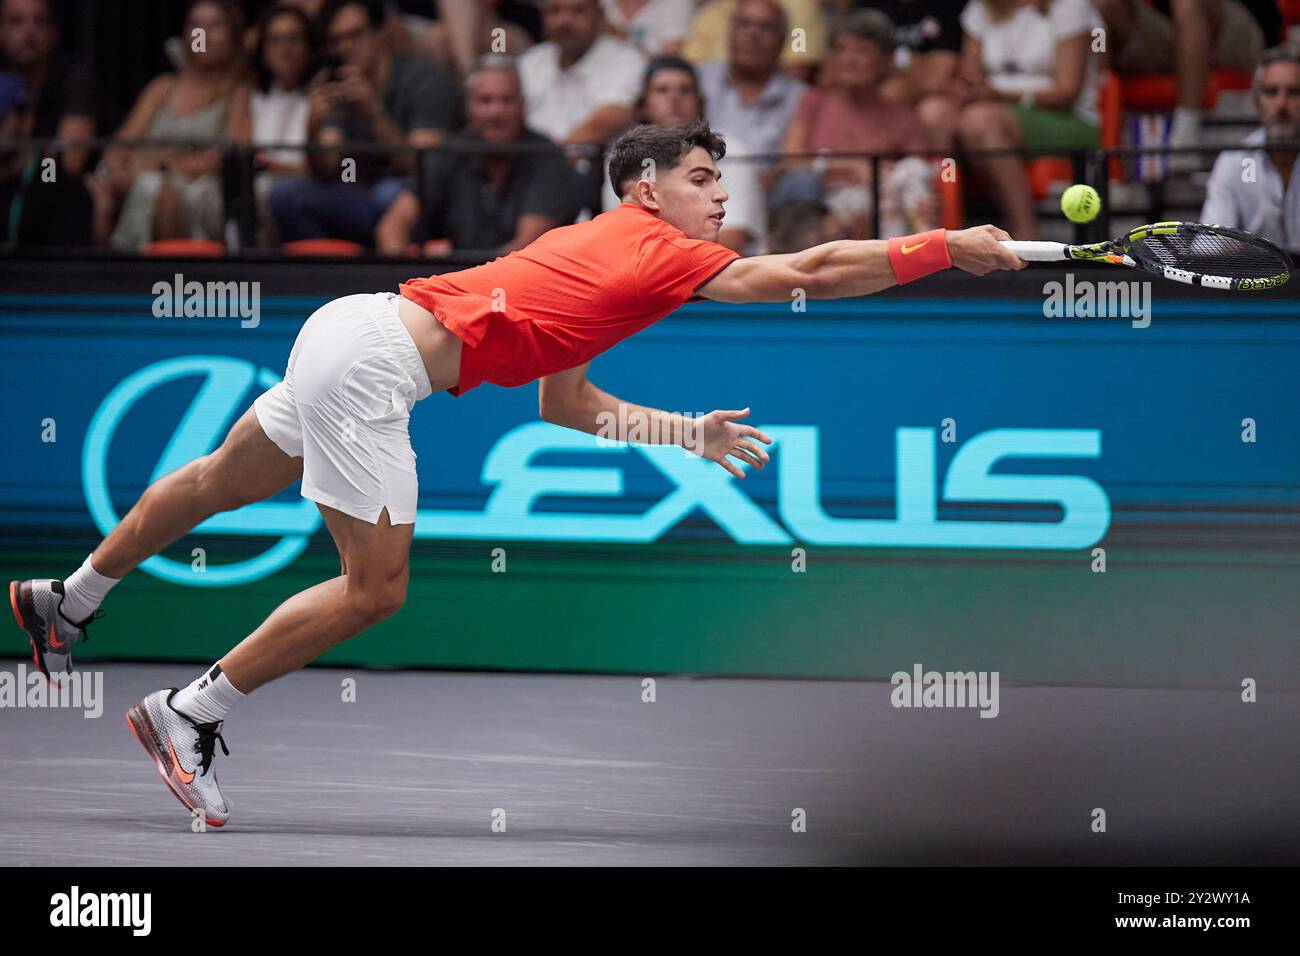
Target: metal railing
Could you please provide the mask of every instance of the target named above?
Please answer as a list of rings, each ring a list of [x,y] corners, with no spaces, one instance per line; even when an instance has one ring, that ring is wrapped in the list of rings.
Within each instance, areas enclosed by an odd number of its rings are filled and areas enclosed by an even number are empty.
[[[88,152],[93,159],[82,176],[97,176],[96,166],[109,151],[130,150],[201,152],[216,149],[221,152],[220,174],[226,223],[233,223],[237,240],[230,253],[262,256],[275,251],[257,247],[258,212],[253,183],[260,174],[259,155],[294,151],[305,157],[319,154],[387,160],[389,168],[396,157],[405,160],[399,164],[424,207],[425,176],[417,175],[429,155],[450,150],[468,156],[489,154],[523,156],[554,150],[548,143],[491,144],[453,139],[434,147],[353,142],[338,145],[324,144],[267,143],[254,145],[224,141],[98,139],[74,142],[33,138],[0,142],[0,163],[19,155],[54,158],[57,171],[60,156],[67,152]],[[1180,152],[1209,158],[1229,149],[1256,149],[1260,147],[1233,145],[1173,149],[1164,146],[1111,148],[955,151],[947,155],[939,151],[913,152],[857,152],[729,155],[725,161],[756,164],[766,168],[789,161],[808,162],[823,158],[865,160],[871,165],[868,184],[873,233],[880,236],[882,165],[910,157],[953,162],[959,186],[966,191],[971,158],[1013,155],[1024,158],[1059,157],[1070,160],[1074,182],[1092,184],[1102,196],[1102,213],[1094,222],[1073,226],[1073,242],[1098,241],[1111,236],[1110,168],[1114,161],[1130,162],[1144,156],[1171,156]],[[582,188],[583,206],[596,214],[601,210],[605,171],[604,148],[596,143],[561,147],[573,163]],[[1146,181],[1148,220],[1164,219],[1167,197],[1163,180]],[[39,250],[17,246],[7,241],[2,248],[5,254],[39,254]],[[1300,143],[1287,142],[1269,147],[1300,149]],[[108,253],[103,247],[93,247],[93,253]],[[457,257],[469,260],[485,256]]]

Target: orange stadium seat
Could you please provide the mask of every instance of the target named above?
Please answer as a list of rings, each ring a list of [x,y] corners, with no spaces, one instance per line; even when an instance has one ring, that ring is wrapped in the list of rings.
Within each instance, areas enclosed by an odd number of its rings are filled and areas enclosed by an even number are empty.
[[[1072,183],[1074,179],[1074,162],[1066,157],[1044,156],[1033,159],[1027,166],[1027,172],[1032,194],[1036,201],[1045,198],[1048,194],[1053,183]]]
[[[352,257],[362,255],[364,247],[353,241],[329,238],[313,238],[293,241],[283,244],[281,248],[284,253],[294,256],[325,257]]]
[[[1121,94],[1124,107],[1132,110],[1150,112],[1164,112],[1173,110],[1177,103],[1176,78],[1173,74],[1153,74],[1126,74],[1121,77]],[[1251,87],[1252,77],[1248,72],[1225,69],[1212,69],[1208,76],[1205,94],[1202,104],[1203,108],[1209,109],[1215,106],[1221,93],[1226,91],[1247,90]]]
[[[1103,71],[1101,78],[1099,97],[1100,129],[1100,143],[1103,148],[1110,149],[1119,147],[1122,143],[1123,115],[1123,91],[1119,76],[1111,71]],[[1115,158],[1110,161],[1109,176],[1112,180],[1120,179],[1123,174],[1122,159]]]
[[[1098,105],[1100,117],[1100,145],[1104,148],[1114,148],[1120,146],[1122,137],[1123,85],[1118,75],[1104,70],[1099,81]],[[1032,194],[1037,201],[1047,196],[1053,183],[1074,181],[1074,166],[1070,159],[1063,157],[1044,156],[1031,160],[1028,164],[1027,171]],[[1122,162],[1118,159],[1113,159],[1110,164],[1109,175],[1112,180],[1120,178],[1122,174]]]
[[[139,251],[142,256],[171,257],[221,257],[225,255],[225,249],[222,243],[210,240],[182,238],[152,241],[141,246]]]

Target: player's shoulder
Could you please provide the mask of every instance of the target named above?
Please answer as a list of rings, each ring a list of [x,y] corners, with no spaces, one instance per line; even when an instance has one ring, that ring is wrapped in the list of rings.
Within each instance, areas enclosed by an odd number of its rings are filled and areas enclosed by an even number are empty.
[[[651,214],[637,214],[639,207],[625,203],[584,221],[558,227],[546,231],[526,249],[538,251],[562,250],[568,252],[579,251],[583,258],[611,260],[629,256],[629,247],[635,247],[642,238],[658,231],[659,220]]]
[[[622,272],[635,271],[671,260],[680,260],[683,253],[688,254],[712,244],[690,239],[678,229],[638,204],[625,202],[584,222],[548,231],[531,246],[538,252],[558,252],[585,262],[601,270]]]
[[[690,239],[681,230],[660,218],[646,208],[635,203],[626,202],[604,214],[599,218],[612,217],[608,221],[611,227],[627,238],[639,244],[643,254],[664,243],[678,248],[687,249],[697,244],[697,240]]]

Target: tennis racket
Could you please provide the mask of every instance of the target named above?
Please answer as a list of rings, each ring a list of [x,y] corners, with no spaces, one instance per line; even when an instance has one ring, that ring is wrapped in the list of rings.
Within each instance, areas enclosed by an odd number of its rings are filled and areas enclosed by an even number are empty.
[[[1289,256],[1269,240],[1243,230],[1199,223],[1170,221],[1140,226],[1112,240],[1095,244],[1077,245],[1039,241],[1003,241],[1003,245],[1024,260],[1033,262],[1069,260],[1103,262],[1145,270],[1173,281],[1215,289],[1250,291],[1269,289],[1284,285],[1290,279],[1291,261]]]

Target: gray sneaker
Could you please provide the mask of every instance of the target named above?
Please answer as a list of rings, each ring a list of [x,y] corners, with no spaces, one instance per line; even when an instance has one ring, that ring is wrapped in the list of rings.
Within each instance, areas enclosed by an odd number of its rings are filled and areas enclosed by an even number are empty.
[[[89,623],[104,615],[103,609],[98,610],[80,622],[70,621],[60,610],[65,594],[62,580],[35,579],[23,581],[10,581],[9,588],[12,612],[20,627],[28,633],[33,650],[33,662],[48,682],[53,683],[51,673],[71,673],[72,646],[79,639],[87,639],[86,630]]]
[[[207,826],[222,827],[229,819],[229,806],[220,791],[213,763],[216,742],[220,742],[225,755],[229,755],[221,730],[222,722],[200,724],[171,706],[172,697],[177,693],[177,688],[168,688],[150,694],[127,710],[126,717],[137,738],[153,759],[158,772],[169,789],[189,810],[202,810]]]

